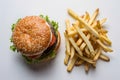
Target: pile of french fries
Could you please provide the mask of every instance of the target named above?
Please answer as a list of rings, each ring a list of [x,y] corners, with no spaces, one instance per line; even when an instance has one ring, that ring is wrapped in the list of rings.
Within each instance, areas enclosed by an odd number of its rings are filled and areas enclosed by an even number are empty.
[[[75,66],[79,66],[83,64],[84,66],[85,71],[88,72],[91,66],[95,68],[96,67],[96,63],[98,59],[101,59],[105,61],[110,61],[110,58],[103,53],[110,52],[114,51],[110,48],[110,47],[112,43],[108,37],[107,34],[108,32],[103,25],[106,21],[108,19],[104,18],[102,20],[98,20],[97,17],[99,13],[99,9],[96,9],[92,15],[90,16],[91,15],[87,12],[85,12],[85,14],[81,16],[74,12],[73,10],[69,9],[68,8],[68,13],[74,20],[75,18],[75,22],[71,23],[70,24],[70,20],[66,19],[65,24],[66,22],[66,29],[64,33],[66,44],[66,48],[65,55],[64,64],[67,65],[67,70],[68,72],[72,71],[73,67]]]

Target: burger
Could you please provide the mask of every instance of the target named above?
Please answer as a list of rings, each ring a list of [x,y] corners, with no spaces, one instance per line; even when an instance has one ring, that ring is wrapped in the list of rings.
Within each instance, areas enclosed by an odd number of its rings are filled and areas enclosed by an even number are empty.
[[[36,63],[45,62],[50,60],[54,58],[55,58],[56,54],[60,44],[60,34],[58,30],[58,23],[52,20],[50,20],[48,16],[45,16],[42,15],[38,16],[27,16],[23,18],[18,20],[15,24],[12,25],[12,34],[11,39],[12,45],[9,47],[14,51],[15,51],[19,52],[28,63]]]

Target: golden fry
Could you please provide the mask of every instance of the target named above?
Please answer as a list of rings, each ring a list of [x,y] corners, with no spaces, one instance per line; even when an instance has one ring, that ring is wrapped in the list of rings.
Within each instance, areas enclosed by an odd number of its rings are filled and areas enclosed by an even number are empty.
[[[110,62],[110,58],[103,54],[100,55],[100,59],[101,59],[108,62],[109,60]]]
[[[70,22],[67,18],[65,22],[66,24],[66,28],[68,32],[70,28]]]
[[[96,54],[97,55],[95,55],[93,60],[96,61],[97,61],[101,53],[101,48],[99,48]]]
[[[85,12],[86,16],[85,22],[86,21],[87,23],[90,19],[90,16],[88,12]],[[83,20],[84,20],[84,19],[83,18]]]
[[[84,67],[86,72],[90,71],[89,70],[89,64],[87,63],[86,62]]]
[[[80,50],[83,51],[86,45],[84,42],[83,42],[80,47]]]
[[[101,25],[106,22],[107,18],[105,18],[101,20],[100,23]]]
[[[71,57],[70,55],[71,59],[73,58],[75,54],[75,50],[74,47],[71,46]]]
[[[67,54],[67,51],[65,51],[66,53],[64,61],[64,64],[67,65],[69,61],[70,56]]]
[[[103,51],[109,52],[111,52],[114,51],[110,48],[104,45],[100,40],[96,40],[99,45],[105,50]]]
[[[102,40],[103,41],[107,42],[110,46],[112,42],[106,37],[102,35],[100,35],[100,37]]]
[[[70,43],[66,35],[66,33],[64,33],[66,45],[66,50],[68,54],[69,56],[70,54]]]
[[[87,23],[91,25],[94,21],[98,15],[99,11],[99,9],[96,9],[91,18],[89,22]]]
[[[83,40],[80,38],[79,38],[76,43],[79,47],[80,45],[81,44]]]
[[[67,70],[68,72],[72,72],[71,71],[73,68],[76,61],[78,57],[75,55],[74,56],[71,60],[69,65],[68,65]]]
[[[85,49],[86,56],[89,57],[90,57],[90,53],[91,54],[87,46]]]

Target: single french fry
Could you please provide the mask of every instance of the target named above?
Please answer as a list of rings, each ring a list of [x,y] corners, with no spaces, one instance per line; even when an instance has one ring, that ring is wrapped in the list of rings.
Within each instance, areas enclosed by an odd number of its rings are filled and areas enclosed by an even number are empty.
[[[82,42],[83,41],[82,38],[79,38],[76,43],[79,47]]]
[[[66,24],[66,28],[69,32],[70,28],[70,22],[67,18],[65,22]]]
[[[86,16],[85,22],[86,21],[87,23],[90,19],[90,16],[88,12],[85,12]],[[83,18],[83,20],[84,20],[84,19]]]
[[[93,59],[95,61],[97,61],[101,53],[101,48],[100,46],[96,54]]]
[[[66,50],[65,52],[66,54],[64,60],[64,64],[67,65],[69,61],[70,56],[68,54]]]
[[[106,37],[102,35],[100,35],[101,40],[104,41],[110,45],[111,45],[112,42]]]
[[[90,53],[91,54],[88,48],[88,47],[85,48],[86,56],[89,57],[90,57]]]
[[[97,25],[97,21],[94,21],[92,25],[92,26],[94,29]]]
[[[66,33],[64,33],[66,45],[66,50],[68,54],[69,56],[70,54],[70,43],[66,35]]]
[[[78,58],[75,54],[74,56],[71,60],[69,66],[68,64],[67,71],[70,72],[71,72],[77,59]]]
[[[71,54],[70,58],[72,59],[73,58],[75,54],[75,50],[74,47],[71,46]]]
[[[83,20],[86,20],[87,16],[86,13],[83,18]]]
[[[114,51],[110,48],[104,45],[100,40],[96,40],[97,43],[107,52],[111,52]]]
[[[87,23],[91,25],[94,21],[98,15],[99,11],[99,8],[97,8],[93,14],[89,22]]]
[[[101,25],[106,22],[107,18],[103,18],[100,22]]]
[[[96,68],[96,63],[98,62],[94,60],[94,57],[97,55],[94,55],[99,53],[97,53],[99,49],[97,47],[95,50],[95,53],[92,57],[94,62],[95,61],[94,65],[93,63],[92,66],[94,68]]]
[[[84,68],[87,73],[89,70],[89,63],[85,63],[85,64]]]
[[[101,29],[101,25],[99,19],[97,22],[96,29],[95,27],[96,31],[99,31]],[[99,35],[99,37],[100,37],[100,36]]]
[[[100,59],[101,59],[108,62],[109,60],[110,62],[110,58],[103,54],[100,55]]]
[[[84,42],[83,42],[80,47],[80,50],[83,51],[86,45]]]
[[[92,64],[92,67],[95,68],[96,68],[96,63]]]

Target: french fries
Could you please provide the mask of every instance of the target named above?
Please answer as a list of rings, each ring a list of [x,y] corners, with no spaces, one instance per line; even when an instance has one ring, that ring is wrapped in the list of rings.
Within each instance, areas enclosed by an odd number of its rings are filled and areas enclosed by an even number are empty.
[[[67,71],[70,72],[71,72],[74,66],[79,66],[83,64],[84,64],[84,68],[87,73],[91,67],[96,67],[96,64],[99,59],[101,59],[105,61],[110,61],[110,58],[101,52],[110,52],[114,51],[109,47],[113,44],[112,43],[108,37],[107,35],[108,31],[105,29],[104,29],[103,25],[106,21],[108,19],[104,18],[101,20],[97,20],[97,17],[99,13],[99,9],[96,9],[92,15],[92,16],[87,12],[85,12],[85,14],[81,16],[74,12],[73,10],[69,9],[68,8],[68,13],[71,17],[75,19],[75,21],[74,23],[70,23],[70,21],[68,19],[65,21],[66,25],[66,29],[64,33],[66,44],[66,48],[65,55],[66,55],[64,60],[64,64],[67,65]]]
[[[78,21],[84,25],[86,26],[84,27],[96,37],[99,38],[99,36],[98,32],[93,29],[90,24],[89,24],[80,17],[78,17],[80,16],[73,11],[74,10],[68,9],[68,13],[72,16],[78,20],[80,20]]]
[[[77,31],[78,33],[82,38],[87,45],[90,50],[91,53],[94,53],[94,50],[91,44],[88,39],[78,26],[78,23],[80,22],[76,21],[76,25],[73,25]]]

